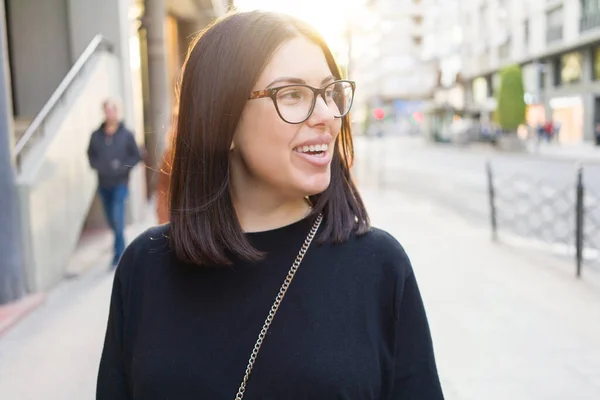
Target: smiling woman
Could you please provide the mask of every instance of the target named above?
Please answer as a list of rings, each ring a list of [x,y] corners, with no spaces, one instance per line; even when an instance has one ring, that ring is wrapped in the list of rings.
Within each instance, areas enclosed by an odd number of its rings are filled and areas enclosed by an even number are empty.
[[[267,11],[229,14],[202,33],[193,44],[187,58],[181,86],[172,167],[170,207],[171,222],[144,232],[128,247],[116,271],[106,336],[98,377],[97,400],[220,399],[387,399],[442,400],[428,324],[411,263],[400,244],[386,232],[370,227],[368,215],[349,171],[352,146],[349,118],[356,83],[341,79],[339,68],[323,38],[312,27],[292,17]]]

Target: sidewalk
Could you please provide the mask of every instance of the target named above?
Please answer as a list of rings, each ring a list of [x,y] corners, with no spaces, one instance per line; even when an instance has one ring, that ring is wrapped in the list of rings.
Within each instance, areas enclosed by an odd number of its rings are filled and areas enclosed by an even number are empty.
[[[363,186],[363,193],[374,225],[387,230],[399,239],[410,256],[421,288],[430,321],[442,384],[448,400],[593,400],[600,398],[600,284],[592,279],[575,280],[572,265],[541,254],[490,243],[488,230],[474,227],[446,210],[410,195]],[[102,264],[74,280],[66,282],[50,295],[46,303],[0,339],[0,400],[36,400],[93,399],[97,369],[104,333],[112,276]]]
[[[549,158],[560,160],[574,160],[582,162],[600,163],[600,147],[594,146],[592,142],[587,142],[575,144],[542,143],[528,142],[527,147],[529,154],[540,157]]]
[[[429,315],[440,375],[447,400],[594,400],[600,398],[600,282],[592,277],[579,281],[574,278],[572,265],[543,254],[490,242],[488,230],[473,226],[442,208],[397,192],[371,189],[363,192],[375,226],[387,228],[403,245],[411,258]]]
[[[106,327],[113,273],[109,268],[111,257],[111,237],[100,231],[82,239],[67,268],[68,279],[64,281],[48,294],[45,302],[0,337],[0,400],[61,400],[72,399],[83,400],[95,398],[95,387],[98,364]],[[126,231],[127,240],[131,240],[155,222],[151,204],[147,211],[147,218],[137,224],[129,226]]]
[[[441,148],[458,151],[470,151],[482,153],[492,156],[496,155],[522,157],[532,157],[550,160],[579,162],[596,164],[600,164],[600,147],[595,146],[590,141],[576,144],[538,143],[534,141],[528,141],[526,144],[526,152],[511,152],[498,150],[488,143],[478,142],[474,142],[464,145],[460,145],[448,143],[436,143],[422,136],[410,136],[402,135],[400,136],[390,136],[386,137],[388,141],[402,143],[402,145],[417,149],[425,147],[437,148]],[[378,139],[361,136],[354,140],[360,145],[364,142]]]

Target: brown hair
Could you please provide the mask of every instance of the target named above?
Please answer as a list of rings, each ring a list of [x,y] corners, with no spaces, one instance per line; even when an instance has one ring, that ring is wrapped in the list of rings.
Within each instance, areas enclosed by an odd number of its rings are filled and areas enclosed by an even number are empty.
[[[171,215],[170,242],[178,259],[193,264],[226,264],[230,262],[228,254],[248,260],[258,260],[263,255],[251,246],[244,233],[235,212],[229,186],[229,148],[250,92],[275,51],[285,42],[300,35],[305,37],[321,47],[332,73],[337,79],[341,79],[340,70],[324,40],[312,27],[292,17],[270,12],[253,11],[241,13],[232,13],[217,21],[198,36],[192,44],[186,60],[179,95],[179,114],[172,167],[170,209]],[[317,241],[322,243],[326,241],[343,242],[353,233],[363,234],[369,230],[369,219],[362,201],[350,175],[350,168],[353,152],[349,115],[342,119],[341,130],[336,143],[337,150],[332,161],[330,185],[324,192],[311,197],[313,214],[324,213],[324,220]]]

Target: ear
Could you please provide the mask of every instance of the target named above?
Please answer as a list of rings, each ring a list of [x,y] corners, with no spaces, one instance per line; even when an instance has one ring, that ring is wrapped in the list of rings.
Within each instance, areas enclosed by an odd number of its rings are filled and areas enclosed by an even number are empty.
[[[230,151],[233,151],[235,147],[234,145],[234,141],[232,140],[230,147]]]

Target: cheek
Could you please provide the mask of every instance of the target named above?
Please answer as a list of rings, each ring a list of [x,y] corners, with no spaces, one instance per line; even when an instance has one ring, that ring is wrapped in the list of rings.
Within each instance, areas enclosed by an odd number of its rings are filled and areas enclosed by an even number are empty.
[[[275,174],[290,161],[291,144],[299,127],[284,123],[278,116],[271,104],[271,108],[256,110],[252,110],[252,114],[246,112],[241,121],[240,128],[236,136],[237,146],[251,172],[256,175]]]

